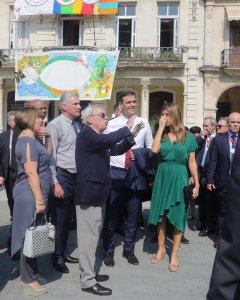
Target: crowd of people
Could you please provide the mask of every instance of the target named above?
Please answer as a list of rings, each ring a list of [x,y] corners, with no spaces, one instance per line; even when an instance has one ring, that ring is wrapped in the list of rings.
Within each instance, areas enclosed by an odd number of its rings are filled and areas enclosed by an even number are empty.
[[[172,273],[179,270],[179,249],[188,219],[195,219],[196,203],[199,209],[199,236],[203,237],[211,235],[214,239],[214,247],[221,249],[221,238],[229,204],[226,200],[228,195],[233,164],[238,143],[240,123],[240,114],[235,112],[217,121],[212,117],[203,118],[203,129],[195,125],[189,129],[183,126],[180,109],[177,104],[169,103],[162,107],[154,138],[149,123],[137,115],[137,100],[134,92],[126,90],[120,93],[118,105],[114,109],[114,117],[110,120],[102,107],[97,105],[89,106],[82,112],[78,95],[73,93],[63,93],[59,101],[60,115],[46,124],[47,104],[41,100],[34,100],[18,111],[8,113],[9,130],[0,135],[0,185],[5,185],[12,224],[11,234],[8,240],[8,247],[12,258],[19,256],[20,264],[20,279],[25,295],[39,296],[48,292],[43,286],[47,281],[38,271],[36,258],[26,257],[23,253],[25,232],[32,224],[36,213],[45,213],[55,227],[55,251],[52,255],[53,266],[58,272],[69,273],[67,263],[79,263],[81,291],[98,295],[112,295],[112,290],[99,284],[109,279],[108,275],[99,274],[95,264],[97,247],[101,236],[106,253],[104,264],[109,267],[114,267],[115,235],[120,229],[124,237],[122,256],[132,265],[138,265],[139,261],[134,252],[138,228],[142,222],[142,201],[151,200],[148,224],[156,227],[157,252],[151,259],[151,264],[157,264],[166,257],[165,239],[170,227],[173,243],[170,255],[169,269]],[[71,256],[68,250],[68,239],[70,227],[75,218],[77,228],[78,258]],[[191,200],[187,199],[183,189],[192,183]],[[149,199],[149,189],[153,181],[152,194]]]

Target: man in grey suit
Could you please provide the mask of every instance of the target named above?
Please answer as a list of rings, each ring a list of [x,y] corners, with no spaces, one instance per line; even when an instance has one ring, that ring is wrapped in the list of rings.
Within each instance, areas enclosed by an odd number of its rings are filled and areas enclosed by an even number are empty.
[[[95,265],[95,254],[101,232],[106,202],[110,192],[111,184],[111,177],[109,171],[110,155],[120,154],[125,152],[135,144],[134,137],[143,125],[140,123],[135,126],[131,133],[130,129],[134,120],[130,119],[127,125],[115,132],[108,134],[102,134],[107,127],[108,122],[108,118],[102,107],[98,106],[94,106],[88,111],[87,118],[87,124],[82,131],[78,134],[76,142],[76,156],[77,178],[75,193],[75,198],[77,218],[77,232],[79,256],[79,264],[81,279],[81,285],[82,291],[102,296],[112,295],[112,290],[101,286],[98,282],[107,281],[109,276],[96,274]]]

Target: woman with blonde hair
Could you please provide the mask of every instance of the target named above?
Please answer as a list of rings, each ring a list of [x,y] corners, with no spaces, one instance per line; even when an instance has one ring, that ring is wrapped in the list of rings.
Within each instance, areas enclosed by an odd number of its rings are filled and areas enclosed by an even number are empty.
[[[12,230],[12,235],[11,256],[13,256],[20,250],[20,279],[23,286],[24,294],[34,296],[39,296],[48,292],[42,285],[46,283],[45,278],[41,277],[38,272],[36,262],[36,258],[32,258],[26,257],[23,253],[24,240],[26,229],[32,225],[35,213],[44,213],[45,211],[51,182],[50,161],[50,157],[47,151],[34,137],[39,131],[42,125],[42,120],[38,115],[38,111],[34,108],[28,107],[24,107],[16,113],[15,120],[16,125],[21,131],[15,149],[18,172],[18,176],[13,191],[14,204]]]
[[[174,226],[173,241],[173,245],[170,259],[169,270],[175,273],[178,269],[179,263],[178,252],[182,235],[186,226],[188,202],[184,195],[183,188],[189,184],[189,169],[195,184],[193,191],[193,198],[198,197],[199,185],[195,153],[197,146],[195,137],[191,133],[186,131],[181,119],[181,113],[177,104],[168,104],[163,106],[157,132],[152,145],[152,152],[160,154],[160,162],[155,179],[152,196],[149,218],[149,224],[158,225],[158,249],[156,254],[152,257],[151,262],[153,264],[160,262],[166,255],[165,243],[166,225],[166,218]]]

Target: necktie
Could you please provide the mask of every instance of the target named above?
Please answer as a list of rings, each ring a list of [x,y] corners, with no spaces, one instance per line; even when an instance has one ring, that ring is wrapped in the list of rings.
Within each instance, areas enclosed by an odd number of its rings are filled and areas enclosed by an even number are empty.
[[[203,167],[204,167],[206,158],[207,156],[207,154],[210,142],[211,142],[212,137],[210,136],[208,136],[206,140],[205,149],[202,160],[201,165]]]
[[[76,134],[77,135],[80,131],[80,129],[78,125],[74,120],[72,123],[72,125]]]
[[[234,148],[235,150],[237,141],[237,135],[236,134],[232,134],[231,136],[231,140],[230,138],[232,144],[232,148]]]
[[[129,167],[131,162],[130,153],[131,153],[131,149],[127,150],[127,151],[125,155],[125,168],[127,171]]]

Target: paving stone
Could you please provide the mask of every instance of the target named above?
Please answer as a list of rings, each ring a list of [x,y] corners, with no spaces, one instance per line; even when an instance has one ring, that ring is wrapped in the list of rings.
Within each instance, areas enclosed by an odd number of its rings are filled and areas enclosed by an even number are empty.
[[[122,257],[122,244],[123,238],[117,235],[117,247],[115,253],[115,260],[116,264],[114,268],[108,268],[103,263],[104,251],[100,245],[98,249],[98,264],[101,268],[101,274],[109,274],[110,280],[102,285],[112,288],[114,294],[109,297],[101,297],[101,299],[126,300],[204,300],[208,289],[215,252],[210,239],[206,237],[204,238],[199,237],[197,231],[186,229],[185,235],[190,241],[190,245],[181,245],[180,250],[180,266],[178,272],[172,273],[168,271],[169,255],[163,261],[156,265],[151,265],[150,261],[157,248],[157,244],[150,243],[151,237],[155,234],[148,229],[139,229],[138,239],[135,250],[135,253],[139,260],[140,264],[136,266],[128,264],[126,259]],[[22,292],[22,287],[19,283],[19,267],[17,262],[11,261],[6,250],[6,242],[9,234],[10,226],[10,220],[5,191],[1,187],[0,192],[0,300],[22,300],[33,299],[32,297],[24,296]],[[82,292],[80,286],[78,264],[67,264],[70,270],[70,274],[62,274],[55,271],[52,265],[50,256],[46,256],[38,259],[39,270],[49,281],[46,287],[48,290],[48,294],[41,296],[40,300],[73,300],[77,299],[96,300],[96,296]],[[70,235],[69,246],[71,254],[78,257],[76,237],[76,231],[71,231]],[[145,202],[143,206],[144,217],[146,224],[149,208],[149,203]],[[189,227],[195,228],[192,220]],[[167,244],[171,248],[171,243],[168,239]]]

